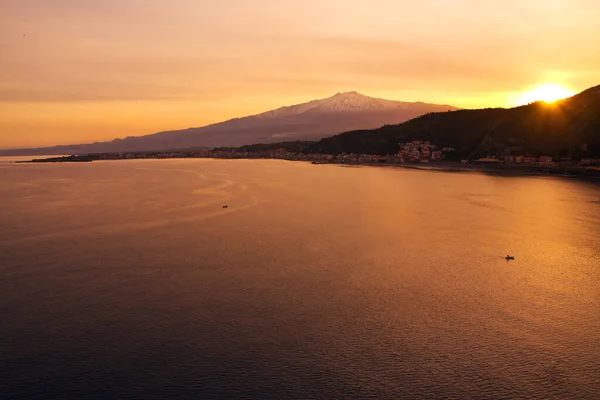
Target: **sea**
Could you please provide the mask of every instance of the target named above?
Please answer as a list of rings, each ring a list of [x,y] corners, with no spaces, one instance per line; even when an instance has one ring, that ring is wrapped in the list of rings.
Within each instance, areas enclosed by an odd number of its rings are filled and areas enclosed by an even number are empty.
[[[0,399],[328,399],[600,399],[600,185],[598,181],[548,177],[510,177],[471,172],[424,171],[390,167],[322,165],[274,160],[139,160],[44,164],[14,164],[5,159],[0,165]]]

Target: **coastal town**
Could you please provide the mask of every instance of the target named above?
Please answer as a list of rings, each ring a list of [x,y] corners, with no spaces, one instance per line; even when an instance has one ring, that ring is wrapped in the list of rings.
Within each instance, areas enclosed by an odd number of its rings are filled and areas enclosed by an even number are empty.
[[[284,148],[273,148],[256,151],[246,151],[240,148],[221,148],[209,149],[205,148],[167,151],[147,152],[109,153],[86,155],[73,155],[63,161],[83,161],[127,159],[201,158],[238,159],[276,159],[294,161],[305,161],[320,164],[334,163],[339,164],[414,164],[433,165],[443,163],[482,165],[513,166],[524,166],[545,168],[558,167],[577,167],[598,170],[600,166],[600,158],[584,158],[577,161],[567,157],[557,159],[550,156],[535,156],[527,154],[515,155],[511,154],[503,155],[496,155],[458,160],[453,156],[456,150],[451,147],[439,147],[427,141],[419,140],[398,144],[399,151],[395,154],[391,155],[359,154],[349,154],[343,153],[334,155],[330,154],[307,153],[300,151],[291,151]]]

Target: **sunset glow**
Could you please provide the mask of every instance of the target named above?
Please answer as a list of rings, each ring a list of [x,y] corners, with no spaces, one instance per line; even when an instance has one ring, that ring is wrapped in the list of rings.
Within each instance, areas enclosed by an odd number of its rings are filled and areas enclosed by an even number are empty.
[[[154,0],[52,1],[42,0],[0,1],[0,148],[43,146],[55,144],[82,143],[143,135],[163,130],[195,127],[333,95],[338,92],[355,91],[371,96],[396,100],[448,104],[463,108],[509,107],[537,82],[556,82],[577,92],[599,84],[600,46],[600,2],[596,0],[508,0],[500,2],[472,0],[426,0],[418,2],[383,0],[343,2],[339,0],[307,0],[300,2],[270,0],[176,1]],[[550,101],[572,92],[548,88],[525,95],[523,102],[539,99]]]
[[[572,96],[576,94],[576,92],[557,84],[545,84],[534,89],[528,92],[521,96],[518,102],[518,105],[522,105],[532,103],[538,101],[543,101],[547,103],[552,103],[558,100],[564,99]]]

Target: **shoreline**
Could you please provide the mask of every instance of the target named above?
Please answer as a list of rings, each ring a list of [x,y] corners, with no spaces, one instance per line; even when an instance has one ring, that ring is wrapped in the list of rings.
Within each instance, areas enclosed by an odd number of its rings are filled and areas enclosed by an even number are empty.
[[[533,165],[495,164],[465,164],[457,162],[434,162],[417,164],[407,163],[382,163],[372,162],[368,163],[346,162],[325,162],[268,157],[165,157],[104,158],[97,155],[86,155],[82,156],[53,157],[42,159],[34,159],[27,161],[15,161],[11,163],[24,164],[55,163],[89,163],[95,161],[116,161],[148,159],[207,159],[230,160],[276,160],[311,163],[315,165],[371,166],[380,167],[395,167],[407,169],[426,171],[458,173],[471,173],[476,172],[494,175],[513,176],[550,176],[566,178],[600,178],[600,169],[590,169],[579,166],[556,166],[548,167]]]
[[[548,167],[530,166],[508,165],[485,165],[454,163],[455,162],[428,163],[429,165],[410,164],[362,163],[338,163],[333,162],[321,164],[360,166],[395,167],[414,170],[453,173],[481,173],[493,175],[510,176],[542,176],[568,178],[591,178],[596,179],[600,178],[600,170],[590,170],[580,167]]]

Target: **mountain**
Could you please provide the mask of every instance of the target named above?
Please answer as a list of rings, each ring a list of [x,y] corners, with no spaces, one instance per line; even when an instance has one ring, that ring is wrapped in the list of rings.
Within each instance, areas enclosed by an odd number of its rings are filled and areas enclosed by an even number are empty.
[[[21,149],[0,151],[0,155],[80,154],[85,153],[139,151],[203,147],[233,147],[257,143],[269,143],[285,141],[316,140],[345,131],[359,129],[372,129],[386,124],[399,123],[429,112],[440,111],[457,110],[456,107],[423,103],[419,102],[413,103],[372,98],[356,92],[337,93],[328,98],[297,105],[284,107],[256,115],[231,120],[203,127],[161,132],[146,136],[118,139],[108,142],[53,147],[34,149]]]
[[[310,152],[333,154],[348,153],[393,154],[399,150],[398,143],[416,140],[428,140],[439,146],[453,147],[457,149],[456,157],[472,157],[499,154],[518,154],[547,155],[555,157],[600,157],[600,86],[596,86],[570,98],[550,104],[540,102],[509,109],[496,109],[462,110],[438,113],[430,113],[398,125],[387,125],[374,130],[355,130],[320,140],[309,147]]]

